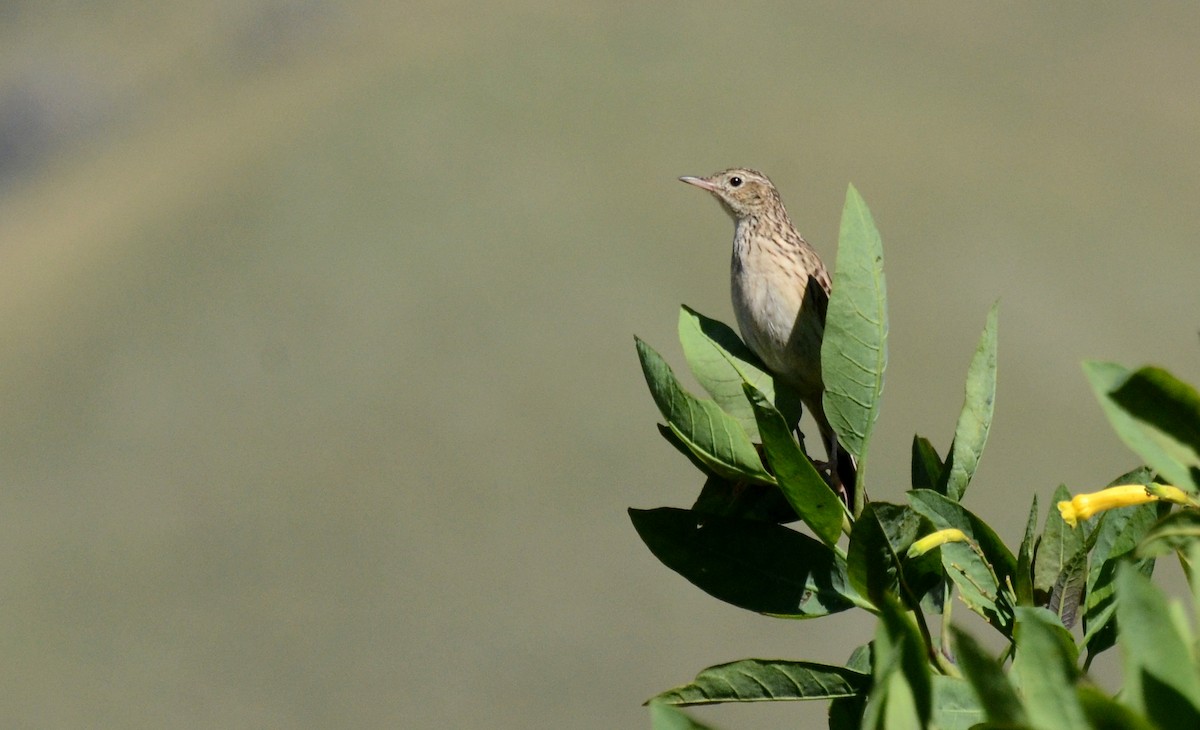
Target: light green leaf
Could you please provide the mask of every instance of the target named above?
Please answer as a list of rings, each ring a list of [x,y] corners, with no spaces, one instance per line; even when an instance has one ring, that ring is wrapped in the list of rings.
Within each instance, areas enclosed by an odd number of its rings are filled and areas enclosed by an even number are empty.
[[[985,719],[984,711],[971,685],[963,679],[935,674],[932,678],[932,711],[931,726],[943,730],[968,730]]]
[[[745,397],[753,407],[766,456],[774,472],[780,488],[795,511],[822,541],[831,546],[837,543],[840,536],[845,512],[842,502],[827,484],[794,439],[784,418],[768,401],[765,395],[748,383],[744,385]]]
[[[717,599],[748,610],[780,617],[802,619],[818,617],[845,610],[862,601],[848,582],[845,561],[826,545],[806,535],[776,524],[743,519],[725,518],[674,508],[661,508],[650,510],[628,510],[635,529],[652,553],[665,565]]]
[[[1200,511],[1192,509],[1183,509],[1170,514],[1148,530],[1136,549],[1136,556],[1143,558],[1151,558],[1175,551],[1184,551],[1189,545],[1200,542]],[[1156,505],[1143,505],[1148,508]]]
[[[753,445],[737,421],[726,413],[713,401],[697,399],[682,388],[670,368],[658,353],[641,340],[635,338],[644,375],[653,397],[670,429],[699,460],[716,474],[735,479],[744,479],[772,484],[776,481],[765,470]]]
[[[1078,675],[1073,641],[1069,633],[1050,612],[1039,608],[1018,607],[1016,611],[1016,652],[1013,664],[1013,672],[1017,677],[1031,725],[1040,730],[1089,730],[1090,726],[1074,688]]]
[[[1001,665],[991,657],[977,641],[963,630],[952,626],[951,632],[959,667],[973,688],[986,712],[986,718],[990,723],[1020,725],[1027,722],[1022,702],[1006,676]]]
[[[866,706],[862,727],[874,730],[885,730],[895,728],[926,728],[931,718],[932,690],[931,672],[925,645],[912,618],[892,596],[884,595],[879,603],[880,619],[873,647],[873,687]]]
[[[1118,565],[1116,581],[1116,612],[1120,630],[1119,639],[1122,650],[1124,682],[1123,700],[1136,710],[1145,714],[1161,728],[1200,728],[1200,682],[1188,643],[1177,631],[1170,618],[1167,600],[1162,591],[1129,565]]]
[[[964,403],[958,420],[945,474],[945,486],[940,491],[956,501],[960,501],[975,472],[989,433],[994,407],[997,371],[997,331],[998,301],[989,312],[986,324],[969,368],[966,382]]]
[[[1073,528],[1066,524],[1057,509],[1051,508],[1048,512],[1034,563],[1034,588],[1039,601],[1048,597],[1067,564],[1080,550],[1085,540],[1085,531],[1081,528]],[[1051,505],[1057,505],[1061,501],[1069,500],[1071,496],[1065,485],[1060,485],[1056,490],[1051,501]]]
[[[803,661],[747,659],[707,668],[700,672],[692,683],[658,694],[650,701],[678,705],[696,705],[732,702],[821,700],[856,696],[870,684],[870,675],[844,667]]]
[[[1200,485],[1200,445],[1190,439],[1195,438],[1193,418],[1198,418],[1195,391],[1176,380],[1164,371],[1153,368],[1146,368],[1135,373],[1115,363],[1089,361],[1084,363],[1084,370],[1110,423],[1122,441],[1151,467],[1176,486],[1194,492]]]
[[[759,440],[758,428],[754,413],[743,392],[743,383],[748,383],[758,390],[779,410],[788,424],[794,425],[799,417],[801,408],[799,398],[793,390],[775,380],[758,358],[728,325],[704,316],[686,306],[681,307],[678,328],[681,345],[690,368],[699,383],[722,409],[737,420],[751,440]]]
[[[667,704],[654,702],[649,704],[652,722],[652,730],[712,730],[711,726],[698,722],[679,709]]]
[[[1096,687],[1088,684],[1079,684],[1077,688],[1077,694],[1087,717],[1095,730],[1161,730],[1159,727],[1127,706],[1110,697]]]
[[[868,445],[879,411],[886,360],[886,338],[888,329],[882,243],[869,210],[856,189],[850,185],[842,216],[837,258],[822,347],[822,370],[825,387],[824,406],[827,416],[842,445],[859,459],[859,481],[861,494]]]

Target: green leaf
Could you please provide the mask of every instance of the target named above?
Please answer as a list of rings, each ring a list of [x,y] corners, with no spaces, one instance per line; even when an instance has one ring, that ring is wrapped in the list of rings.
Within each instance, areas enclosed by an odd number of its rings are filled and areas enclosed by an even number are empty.
[[[847,557],[849,579],[860,595],[868,596],[872,602],[884,599],[885,595],[901,595],[909,608],[915,608],[923,594],[937,585],[940,578],[937,555],[933,552],[909,561],[901,559],[912,542],[928,531],[928,524],[915,512],[906,506],[880,502],[870,502],[853,525]],[[902,577],[905,590],[901,590]]]
[[[1117,570],[1116,587],[1116,611],[1120,629],[1124,678],[1123,701],[1164,728],[1200,728],[1200,683],[1188,642],[1176,630],[1170,618],[1166,597],[1149,580],[1127,565],[1120,565]]]
[[[798,517],[779,489],[773,486],[751,483],[734,482],[721,477],[709,476],[691,509],[695,512],[721,517],[730,517],[769,522],[779,524],[795,521]]]
[[[692,683],[658,694],[650,701],[678,705],[696,705],[735,702],[821,700],[856,696],[870,684],[870,674],[843,667],[803,661],[747,659],[706,668],[700,672]]]
[[[975,472],[989,433],[994,407],[997,367],[997,331],[998,301],[992,307],[975,353],[969,367],[966,382],[964,403],[960,413],[944,476],[946,481],[944,488],[937,490],[956,501],[960,501]]]
[[[1013,671],[1018,678],[1031,726],[1044,730],[1086,730],[1090,727],[1074,688],[1078,674],[1073,642],[1069,633],[1052,614],[1043,609],[1020,607],[1016,609],[1016,653],[1013,664]]]
[[[1196,416],[1195,392],[1163,371],[1150,367],[1134,373],[1115,363],[1089,361],[1084,363],[1084,370],[1110,423],[1122,441],[1151,467],[1176,486],[1195,492],[1200,484],[1197,468],[1197,443],[1189,440],[1192,418]]]
[[[841,500],[830,488],[794,439],[784,418],[770,403],[765,395],[747,383],[744,387],[746,397],[753,408],[765,452],[780,488],[794,510],[823,542],[831,546],[836,544],[840,536],[845,513]]]
[[[1038,513],[1038,500],[1035,494],[1031,507],[1023,540],[1020,546],[1017,559],[1017,570],[1013,583],[1019,605],[1034,606],[1033,581],[1033,558],[1037,545],[1037,536],[1036,532]]]
[[[766,522],[716,517],[681,509],[660,508],[651,510],[628,510],[635,528],[651,552],[668,567],[714,597],[742,608],[764,614],[797,619],[818,617],[845,610],[861,601],[848,583],[845,561],[820,541],[784,527]]]
[[[1085,630],[1083,644],[1088,647],[1089,661],[1102,652],[1115,645],[1117,637],[1114,599],[1116,568],[1119,563],[1124,562],[1169,506],[1162,503],[1150,503],[1130,508],[1106,511],[1095,526],[1085,598],[1083,624]],[[1122,475],[1108,485],[1151,483],[1154,474],[1144,467]],[[1134,562],[1135,569],[1148,577],[1153,572],[1154,562],[1151,558]]]
[[[975,546],[961,542],[947,543],[940,548],[942,566],[959,591],[961,600],[1005,634],[1010,634],[1012,623],[1012,607],[1015,599],[1007,594],[1008,581],[1016,571],[1016,559],[990,527],[982,520],[950,498],[929,490],[915,490],[908,493],[913,509],[931,522],[936,530],[952,528],[961,530]]]
[[[828,716],[828,730],[857,730],[861,727],[866,701],[871,687],[870,682],[855,696],[834,699],[830,702]],[[869,681],[872,664],[872,643],[857,646],[846,662],[846,667],[851,670],[866,673]]]
[[[869,210],[856,189],[850,185],[843,211],[837,257],[822,346],[822,370],[825,389],[823,401],[825,412],[842,445],[859,459],[859,484],[865,484],[863,477],[869,439],[878,415],[886,365],[886,338],[888,329],[882,243]]]
[[[1110,697],[1096,687],[1081,683],[1077,688],[1077,694],[1087,718],[1095,730],[1160,730],[1157,726],[1125,705]]]
[[[911,480],[913,489],[935,489],[941,482],[944,465],[932,443],[926,438],[914,435],[912,446]]]
[[[1021,701],[1005,674],[1002,666],[990,656],[978,642],[963,630],[952,626],[951,631],[959,667],[977,695],[989,722],[1016,725],[1025,724],[1027,721]]]
[[[738,421],[751,440],[760,440],[754,412],[743,393],[743,384],[748,383],[761,392],[782,413],[786,423],[794,425],[800,417],[801,408],[799,398],[793,390],[775,380],[758,358],[728,325],[704,316],[686,306],[681,307],[678,328],[681,345],[690,368],[699,383],[723,410]]]
[[[711,726],[703,724],[695,720],[678,708],[662,703],[651,703],[649,707],[652,721],[652,730],[711,730]]]
[[[1066,524],[1057,509],[1051,508],[1048,512],[1034,563],[1034,586],[1037,602],[1042,604],[1046,601],[1067,564],[1079,551],[1085,540],[1083,529],[1075,529]],[[1069,500],[1071,496],[1065,485],[1060,485],[1055,492],[1050,504],[1056,505],[1061,501]]]
[[[1184,489],[1200,487],[1200,394],[1191,386],[1179,380],[1165,370],[1157,367],[1142,367],[1110,393],[1110,398],[1141,425],[1146,435],[1157,443],[1173,463],[1160,465],[1147,461],[1152,466]]]
[[[967,730],[985,719],[984,712],[974,691],[969,683],[962,679],[941,675],[932,675],[932,711],[931,726],[943,730]]]
[[[1154,558],[1170,552],[1181,551],[1200,540],[1200,512],[1193,509],[1184,509],[1172,513],[1156,524],[1145,535],[1136,548],[1136,554],[1143,558]]]
[[[1074,627],[1086,584],[1088,572],[1088,556],[1086,548],[1082,548],[1065,565],[1052,588],[1046,607],[1057,616],[1063,625],[1069,629]]]
[[[880,620],[873,645],[873,687],[864,713],[863,728],[882,730],[893,728],[923,728],[928,726],[931,717],[932,683],[927,652],[919,631],[912,618],[892,596],[885,594],[880,602]]]
[[[653,397],[670,429],[691,452],[714,473],[731,479],[744,479],[773,484],[774,480],[765,470],[752,443],[737,421],[723,411],[715,402],[697,399],[683,389],[661,356],[640,339],[635,338],[642,369]]]

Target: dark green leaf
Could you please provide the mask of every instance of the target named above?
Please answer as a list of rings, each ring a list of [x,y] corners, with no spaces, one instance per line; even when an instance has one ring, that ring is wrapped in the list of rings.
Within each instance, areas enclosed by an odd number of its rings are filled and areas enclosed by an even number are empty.
[[[1115,363],[1089,361],[1084,363],[1084,370],[1110,423],[1123,442],[1150,466],[1175,485],[1194,492],[1200,482],[1196,470],[1196,442],[1182,442],[1174,434],[1187,429],[1175,423],[1180,419],[1179,412],[1187,413],[1192,409],[1195,393],[1185,386],[1184,392],[1176,388],[1174,379],[1143,370],[1134,373]],[[1156,423],[1154,414],[1159,407],[1172,414],[1165,423]]]
[[[1038,514],[1038,500],[1035,494],[1031,507],[1024,536],[1018,552],[1017,565],[1017,571],[1014,578],[1014,584],[1017,600],[1020,605],[1030,606],[1034,605],[1033,582],[1033,557],[1036,551],[1037,543],[1036,531]]]
[[[910,607],[915,607],[922,594],[935,586],[940,578],[937,555],[930,553],[915,559],[901,559],[912,542],[930,529],[920,516],[908,507],[884,502],[870,502],[852,528],[847,561],[851,581],[860,594],[869,596],[872,601],[881,600],[884,594],[901,595]],[[907,590],[899,589],[902,576]]]
[[[829,730],[858,730],[862,725],[862,719],[867,697],[870,690],[870,682],[856,696],[833,699],[830,703],[828,716],[829,720],[828,724]],[[856,671],[866,673],[869,681],[872,666],[871,649],[871,644],[857,646],[846,663],[847,668]]]
[[[1053,587],[1046,607],[1056,615],[1065,627],[1069,629],[1074,627],[1087,579],[1088,571],[1088,555],[1086,549],[1081,549],[1063,568]]]
[[[1108,394],[1110,398],[1141,425],[1146,436],[1154,441],[1171,460],[1172,464],[1157,464],[1147,459],[1147,463],[1184,490],[1191,486],[1194,492],[1200,485],[1200,394],[1191,386],[1179,380],[1165,370],[1157,367],[1142,367]]]
[[[998,662],[992,658],[976,640],[964,631],[951,626],[955,650],[960,669],[975,691],[986,714],[986,719],[994,723],[1019,725],[1027,722],[1021,701]]]
[[[856,189],[850,185],[843,211],[836,264],[822,347],[822,370],[825,387],[824,406],[828,418],[842,445],[860,460],[859,469],[864,469],[870,436],[878,416],[886,361],[886,338],[888,329],[882,243],[869,210]],[[860,470],[860,484],[865,484]]]
[[[1116,588],[1116,611],[1120,629],[1124,679],[1123,700],[1135,710],[1145,714],[1162,728],[1200,728],[1200,682],[1188,642],[1177,631],[1171,619],[1166,598],[1148,579],[1129,566],[1122,564],[1117,567]]]
[[[837,543],[840,536],[845,515],[842,502],[824,480],[792,436],[784,417],[770,404],[765,395],[751,385],[745,384],[745,396],[753,407],[766,456],[773,470],[780,489],[795,511],[822,541],[831,546]]]
[[[1019,679],[1025,706],[1032,726],[1049,730],[1086,730],[1090,727],[1076,693],[1074,686],[1078,676],[1074,644],[1069,633],[1049,611],[1037,608],[1019,607],[1016,611],[1016,653],[1013,664],[1013,672]]]
[[[758,428],[754,413],[743,392],[743,383],[748,383],[760,391],[782,414],[788,425],[794,425],[800,417],[800,400],[792,389],[777,383],[761,362],[730,327],[684,306],[680,310],[678,330],[681,344],[688,363],[697,380],[723,410],[737,420],[752,440],[758,441]]]
[[[653,397],[669,427],[687,448],[714,473],[729,478],[774,483],[774,479],[765,471],[753,445],[740,425],[714,402],[695,398],[681,387],[670,368],[656,351],[638,338],[636,344],[645,377]]]
[[[928,439],[914,435],[912,446],[911,480],[913,489],[935,489],[941,482],[944,465],[936,450]]]
[[[845,562],[823,543],[782,526],[758,521],[714,517],[681,509],[662,508],[651,510],[630,510],[630,516],[641,538],[660,561],[712,596],[747,610],[789,618],[812,618],[845,610],[860,600],[848,583]]]
[[[1046,603],[1055,584],[1069,561],[1078,553],[1084,542],[1084,530],[1072,528],[1064,522],[1059,511],[1052,507],[1048,512],[1034,563],[1034,581],[1035,597],[1038,603]],[[1065,485],[1060,485],[1055,492],[1051,504],[1056,505],[1061,501],[1069,500],[1071,496]]]
[[[997,331],[998,301],[992,307],[975,353],[968,370],[964,402],[957,424],[951,449],[944,474],[945,488],[937,490],[956,501],[960,501],[974,474],[986,442],[993,414],[996,385],[997,361]]]
[[[650,701],[678,705],[694,705],[733,702],[820,700],[855,696],[870,684],[870,674],[838,666],[801,661],[747,659],[707,668],[699,673],[693,683],[658,694]]]
[[[711,730],[711,726],[703,724],[695,720],[678,708],[662,703],[651,703],[649,707],[652,720],[652,730]]]
[[[753,483],[735,482],[711,475],[706,482],[692,507],[692,511],[720,517],[731,517],[770,522],[780,524],[794,521],[799,518],[777,487]]]

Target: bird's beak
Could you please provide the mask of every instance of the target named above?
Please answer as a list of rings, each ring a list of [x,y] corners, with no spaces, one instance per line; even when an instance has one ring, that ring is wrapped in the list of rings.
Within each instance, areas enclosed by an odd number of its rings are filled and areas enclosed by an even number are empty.
[[[679,178],[680,181],[690,184],[715,193],[718,189],[715,184],[705,179],[691,176],[684,176]]]

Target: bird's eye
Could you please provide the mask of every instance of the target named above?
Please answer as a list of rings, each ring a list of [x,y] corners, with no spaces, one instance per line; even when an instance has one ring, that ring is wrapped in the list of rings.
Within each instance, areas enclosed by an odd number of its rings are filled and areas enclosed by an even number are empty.
[[[735,177],[730,178],[729,182],[730,186],[735,188],[741,186],[743,182],[742,178],[737,176],[733,176]]]

